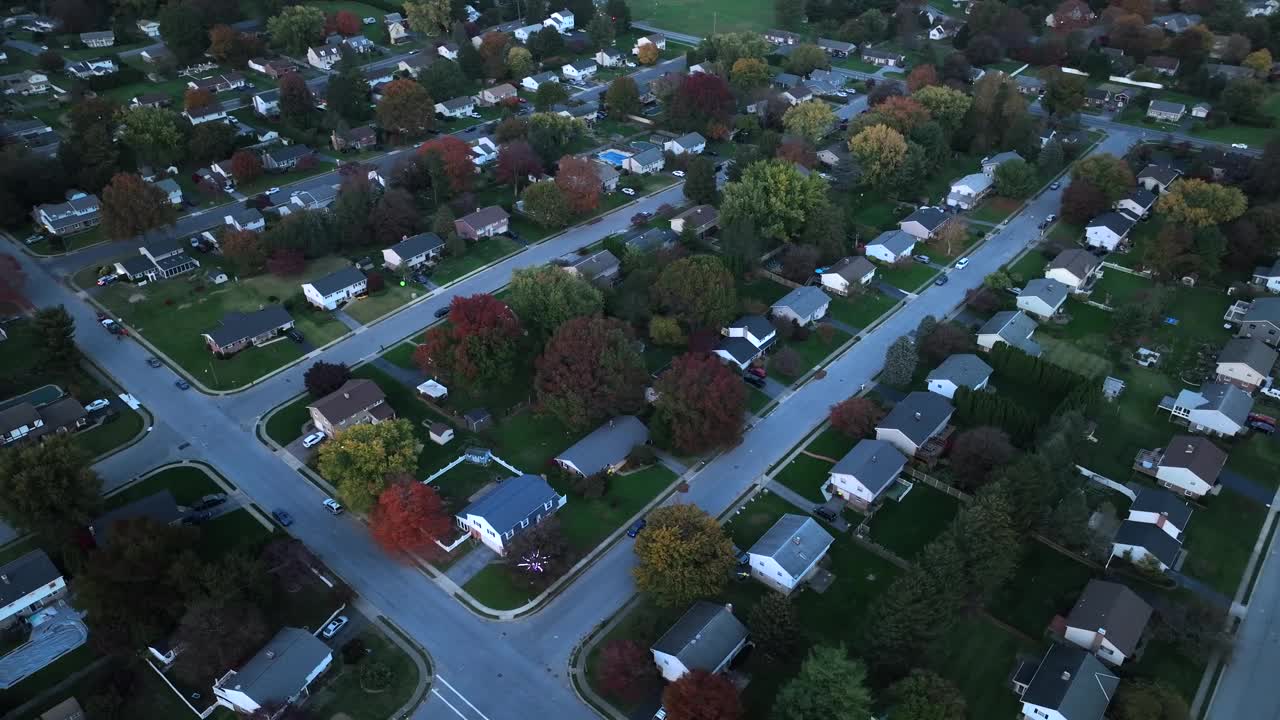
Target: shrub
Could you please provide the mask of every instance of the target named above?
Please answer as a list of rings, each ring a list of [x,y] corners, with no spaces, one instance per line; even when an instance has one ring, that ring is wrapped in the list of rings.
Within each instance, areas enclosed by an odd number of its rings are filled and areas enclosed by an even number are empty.
[[[381,662],[370,659],[360,664],[360,686],[367,691],[378,692],[388,689],[391,685],[395,675],[389,666]]]

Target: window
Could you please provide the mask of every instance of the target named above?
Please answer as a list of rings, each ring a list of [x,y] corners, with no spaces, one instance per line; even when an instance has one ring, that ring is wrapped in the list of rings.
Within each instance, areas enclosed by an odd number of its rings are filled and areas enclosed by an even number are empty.
[[[508,540],[512,538],[514,534],[514,530],[508,530],[510,531],[506,531],[503,535],[503,538]]]
[[[522,529],[528,527],[529,522],[528,519],[525,519],[520,521],[520,526]]]

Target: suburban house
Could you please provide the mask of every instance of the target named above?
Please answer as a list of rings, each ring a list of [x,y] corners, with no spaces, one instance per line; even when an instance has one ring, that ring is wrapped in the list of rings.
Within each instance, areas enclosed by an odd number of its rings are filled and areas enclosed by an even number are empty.
[[[903,231],[920,240],[926,240],[932,238],[937,231],[949,221],[950,217],[942,208],[926,206],[919,208],[899,222],[899,228]]]
[[[218,326],[202,334],[209,349],[217,355],[228,356],[248,347],[261,345],[294,327],[294,321],[288,312],[282,305],[271,305],[253,312],[229,312],[224,315]]]
[[[1179,13],[1173,13],[1153,17],[1152,25],[1174,34],[1181,34],[1193,27],[1202,23],[1202,18],[1199,14]]]
[[[989,157],[983,158],[981,162],[981,169],[984,174],[994,178],[995,172],[999,166],[1007,162],[1024,159],[1017,152],[1009,151],[1005,151]]]
[[[294,63],[283,58],[265,59],[267,58],[253,58],[248,63],[249,69],[259,72],[275,80],[279,80],[283,75],[296,70]]]
[[[1227,460],[1227,454],[1204,436],[1176,435],[1172,438],[1163,450],[1152,453],[1139,453],[1140,458],[1150,455],[1155,462],[1155,476],[1160,485],[1191,497],[1202,497],[1214,487]]]
[[[1174,539],[1179,539],[1188,525],[1193,509],[1179,496],[1167,491],[1153,488],[1143,488],[1131,504],[1126,521],[1137,523],[1154,525]]]
[[[332,656],[329,646],[310,632],[301,628],[284,627],[238,670],[229,670],[213,684],[213,693],[218,703],[242,715],[254,714],[264,707],[281,706],[273,717],[283,713],[286,706],[308,696],[310,685],[330,667]]]
[[[247,84],[244,75],[240,73],[227,73],[188,81],[187,88],[194,90],[205,90],[214,93],[245,88]]]
[[[1080,291],[1101,265],[1101,261],[1092,253],[1078,248],[1071,248],[1062,251],[1047,266],[1044,273],[1044,277],[1057,281],[1074,291]]]
[[[223,121],[228,118],[227,110],[217,101],[202,107],[186,110],[181,114],[194,126],[212,122]]]
[[[0,567],[0,604],[0,628],[6,628],[66,595],[66,581],[43,550],[35,549]]]
[[[898,402],[890,412],[876,425],[876,439],[888,442],[909,458],[913,456],[931,440],[943,434],[954,412],[954,408],[948,400],[935,393],[914,391]]]
[[[1137,187],[1127,196],[1117,201],[1115,205],[1115,209],[1139,219],[1147,215],[1156,200],[1156,195],[1144,187]]]
[[[931,27],[928,32],[928,36],[930,40],[939,41],[949,38],[955,35],[964,24],[962,21],[950,18],[942,17],[939,21]]]
[[[117,273],[134,282],[163,280],[194,270],[201,264],[186,254],[183,246],[173,239],[165,238],[157,238],[145,243],[138,248],[139,257],[117,262],[115,266]]]
[[[1146,58],[1144,65],[1159,74],[1171,77],[1177,74],[1180,67],[1180,60],[1173,57],[1162,55],[1151,55]],[[1164,102],[1162,101],[1152,101],[1155,102]],[[1148,112],[1150,115],[1150,108]]]
[[[648,428],[635,416],[624,415],[612,418],[559,455],[553,460],[565,471],[588,477],[603,473],[612,473],[624,465],[634,448],[646,444],[649,438]]]
[[[716,355],[744,370],[770,347],[776,339],[776,330],[769,320],[759,315],[744,315],[721,330],[722,339],[714,351]]]
[[[624,57],[621,52],[611,48],[606,48],[597,52],[594,58],[598,66],[608,68],[621,66],[626,62]]]
[[[555,28],[561,34],[565,34],[571,31],[575,28],[575,18],[574,13],[567,9],[562,9],[552,13],[543,22],[543,26]]]
[[[771,588],[784,593],[791,593],[816,570],[819,562],[827,552],[834,539],[818,522],[808,515],[786,513],[748,550],[748,559],[752,576]]]
[[[598,285],[611,286],[615,283],[620,272],[620,261],[611,251],[602,249],[585,256],[574,255],[569,264],[565,265],[565,270]]]
[[[552,82],[560,82],[559,77],[552,72],[548,71],[528,76],[521,80],[521,86],[534,93],[543,83]]]
[[[337,390],[307,406],[308,413],[317,430],[332,438],[342,431],[359,424],[375,424],[396,418],[394,409],[387,403],[384,392],[375,382],[365,379],[353,379],[347,381]]]
[[[1236,333],[1236,338],[1251,338],[1256,337],[1272,347],[1280,346],[1280,298],[1259,298],[1252,301],[1240,319],[1240,326]]]
[[[181,206],[184,200],[182,190],[178,183],[171,178],[166,177],[152,183],[155,187],[164,193],[169,203],[175,206]]]
[[[779,29],[766,30],[762,35],[767,42],[777,45],[794,45],[803,42],[803,37],[796,33]]]
[[[402,237],[401,241],[390,247],[382,250],[384,265],[392,270],[403,270],[416,268],[426,263],[434,263],[442,254],[444,247],[444,241],[436,234],[432,232],[426,232],[411,236]]]
[[[721,605],[698,599],[690,608],[650,649],[662,677],[669,682],[673,682],[692,670],[701,670],[714,674],[723,671],[746,646],[748,634],[745,626],[733,616],[731,605]]]
[[[531,526],[535,526],[545,518],[550,516],[567,503],[567,497],[558,493],[539,475],[524,474],[501,482],[486,494],[471,503],[456,516],[458,526],[500,555],[505,555],[506,543]]]
[[[279,114],[279,89],[273,89],[252,95],[251,100],[255,113],[263,117],[273,117]]]
[[[1035,278],[1028,282],[1017,298],[1016,304],[1019,309],[1024,311],[1043,320],[1048,320],[1055,316],[1061,309],[1066,300],[1068,293],[1067,286],[1055,280],[1047,278]]]
[[[16,403],[0,411],[0,446],[24,440],[34,441],[50,433],[64,433],[84,427],[87,423],[87,415],[82,404],[76,398],[68,396],[54,402],[38,407],[29,402]]]
[[[823,489],[825,495],[835,495],[858,509],[867,509],[895,482],[909,459],[891,443],[880,439],[861,439],[830,471],[827,484]]]
[[[70,235],[87,230],[98,225],[101,219],[100,213],[101,205],[98,196],[77,191],[68,191],[69,197],[67,201],[62,203],[44,204],[35,207],[32,214],[34,222],[52,234],[62,236]]]
[[[663,148],[665,151],[670,152],[675,155],[690,154],[701,154],[705,148],[706,140],[702,135],[696,132],[691,132],[682,136],[665,142]]]
[[[224,215],[224,224],[239,231],[250,230],[256,231],[261,230],[265,227],[265,219],[262,214],[257,208],[249,207],[234,208],[230,214]]]
[[[844,58],[856,52],[857,48],[856,44],[827,38],[818,38],[815,44],[830,56],[836,58]]]
[[[1040,96],[1044,93],[1045,85],[1044,81],[1037,77],[1025,73],[1014,76],[1014,79],[1017,89],[1020,94],[1036,97]]]
[[[500,206],[494,205],[481,208],[455,221],[455,230],[460,236],[469,240],[477,240],[484,237],[489,237],[508,232],[509,214]]]
[[[1280,354],[1260,340],[1247,338],[1234,338],[1226,343],[1218,355],[1216,369],[1216,381],[1224,383],[1230,383],[1250,393],[1254,392],[1269,379]]]
[[[474,96],[463,96],[440,102],[436,102],[434,108],[436,113],[445,117],[456,118],[469,117],[475,110],[476,102]]]
[[[957,390],[962,387],[977,391],[985,388],[993,372],[992,368],[974,353],[961,353],[948,356],[939,366],[927,375],[927,387],[929,391],[948,399],[953,399]]]
[[[1147,116],[1162,122],[1170,122],[1175,123],[1180,121],[1186,112],[1186,105],[1181,103],[1176,103],[1159,100],[1151,100],[1146,115]]]
[[[140,32],[150,38],[156,39],[160,37],[160,25],[158,21],[146,19],[139,19],[136,24]]]
[[[1023,662],[1015,672],[1012,683],[1021,700],[1023,717],[1029,720],[1102,720],[1120,682],[1094,655],[1080,648],[1054,644],[1038,664]]]
[[[378,143],[377,132],[371,125],[365,125],[341,132],[337,130],[331,131],[331,146],[336,152],[355,151],[361,151],[375,147]]]
[[[575,101],[571,104],[557,104],[552,107],[551,111],[557,115],[564,117],[580,119],[590,126],[600,115],[600,105],[598,99],[584,102]]]
[[[1085,231],[1085,240],[1088,245],[1104,249],[1108,251],[1114,251],[1125,239],[1136,224],[1136,218],[1120,211],[1109,211],[1095,217],[1086,224]]]
[[[484,106],[491,106],[496,105],[506,100],[518,97],[518,91],[514,86],[508,83],[503,83],[487,87],[480,91],[477,97],[480,104]]]
[[[1200,119],[1204,119],[1208,117],[1212,109],[1212,105],[1202,102],[1193,105],[1190,112],[1193,118]]]
[[[109,47],[115,44],[115,36],[113,31],[102,31],[84,32],[79,35],[80,40],[86,47],[97,48]]]
[[[717,227],[719,218],[718,210],[714,206],[708,205],[697,205],[682,212],[671,219],[669,224],[672,231],[678,233],[682,233],[687,229],[691,230],[694,234],[700,237]]]
[[[1249,79],[1253,79],[1257,75],[1253,69],[1236,65],[1223,64],[1219,63],[1205,63],[1202,67],[1206,70],[1210,77],[1219,78],[1228,82],[1236,80]]]
[[[641,47],[645,45],[653,45],[657,50],[661,51],[666,49],[666,37],[660,33],[654,33],[646,36],[639,37],[631,51],[633,55],[638,55]]]
[[[906,58],[904,55],[895,51],[878,49],[867,47],[862,50],[861,55],[861,59],[865,62],[880,67],[900,67],[904,65]]]
[[[1169,410],[1172,418],[1186,423],[1190,431],[1199,433],[1229,437],[1244,433],[1247,429],[1248,417],[1253,405],[1253,399],[1248,393],[1231,384],[1208,382],[1201,385],[1198,391],[1183,388],[1175,398],[1167,396],[1160,402],[1160,409]]]
[[[165,489],[108,511],[94,520],[88,527],[97,547],[103,548],[109,543],[110,535],[116,523],[134,520],[147,519],[160,525],[173,525],[179,522],[185,513],[181,510],[171,492]]]
[[[69,74],[83,80],[112,74],[118,71],[118,67],[113,60],[101,58],[97,59],[82,60],[68,63],[65,67],[65,71]]]
[[[1252,278],[1252,284],[1264,287],[1268,292],[1276,293],[1280,293],[1280,260],[1277,260],[1271,267],[1262,266],[1255,268]]]
[[[401,60],[396,67],[398,71],[405,73],[416,79],[426,69],[431,66],[434,61],[434,56],[426,53],[422,53],[417,55],[413,55]],[[446,47],[442,45],[437,49],[442,55]]]
[[[946,201],[948,206],[958,208],[962,210],[970,210],[975,206],[993,190],[994,182],[991,176],[981,172],[964,176],[952,184]]]
[[[356,296],[367,291],[367,279],[362,271],[355,267],[346,267],[312,281],[302,284],[302,290],[308,302],[323,310],[334,310]]]
[[[1147,190],[1161,195],[1165,193],[1175,180],[1181,176],[1181,172],[1176,169],[1164,166],[1149,164],[1137,175],[1137,182]]]
[[[678,240],[678,236],[668,228],[657,227],[644,230],[637,229],[632,231],[625,237],[624,244],[627,250],[637,253],[647,253],[674,247]]]
[[[876,269],[874,265],[863,256],[848,256],[838,261],[832,265],[819,271],[820,280],[823,287],[840,296],[848,296],[851,290],[860,286],[866,286],[873,280]]]
[[[452,61],[457,61],[459,57],[460,48],[456,43],[448,42],[437,46],[436,51],[439,56]]]
[[[893,264],[910,256],[918,239],[912,235],[900,229],[898,230],[890,230],[880,233],[865,249],[866,256],[880,261],[887,264]]]
[[[387,22],[386,27],[390,44],[395,45],[401,44],[410,40],[410,32],[408,24],[405,20]]]
[[[661,149],[651,148],[625,158],[623,162],[623,169],[629,172],[637,174],[649,174],[661,171],[666,163]]]
[[[1000,343],[1005,343],[1037,358],[1042,352],[1040,346],[1031,339],[1038,326],[1029,316],[1020,311],[1002,311],[997,313],[978,330],[976,342],[980,349],[989,351]]]
[[[296,168],[303,159],[312,157],[315,153],[310,147],[304,144],[294,144],[294,145],[275,147],[263,154],[262,161],[264,169],[273,172],[284,172]]]
[[[49,83],[48,74],[32,70],[25,70],[21,72],[0,76],[0,87],[3,87],[3,94],[28,96],[42,94],[49,91],[53,86]]]
[[[323,45],[309,48],[307,52],[307,62],[314,67],[324,71],[330,71],[341,59],[342,55],[340,46],[334,45]]]
[[[580,83],[585,81],[592,77],[598,71],[598,67],[595,61],[591,59],[578,59],[561,65],[561,73],[566,79]]]
[[[1112,541],[1111,555],[1108,562],[1118,556],[1136,564],[1146,561],[1153,563],[1163,572],[1175,566],[1182,551],[1182,542],[1156,524],[1127,520],[1121,523]]]
[[[811,88],[805,84],[801,83],[789,87],[780,94],[780,97],[792,106],[814,99],[814,94]]]
[[[1083,0],[1067,0],[1058,6],[1056,10],[1045,18],[1046,26],[1055,27],[1065,24],[1077,28],[1091,24],[1098,17]]]
[[[771,313],[774,318],[783,318],[801,326],[808,326],[825,317],[831,301],[829,297],[818,287],[810,286],[803,286],[794,289],[774,303],[771,307]]]

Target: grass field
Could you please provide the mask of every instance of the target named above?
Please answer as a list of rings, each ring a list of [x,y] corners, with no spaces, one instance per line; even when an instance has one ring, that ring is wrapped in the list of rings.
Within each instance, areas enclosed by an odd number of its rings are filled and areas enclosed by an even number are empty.
[[[932,668],[956,684],[966,699],[969,718],[1017,718],[1020,706],[1017,697],[1010,689],[1006,681],[1019,653],[1039,654],[1040,648],[1014,635],[983,617],[977,616],[959,619],[938,642],[930,654]]]
[[[1002,591],[989,608],[993,615],[1031,637],[1039,637],[1055,615],[1069,612],[1085,585],[1094,573],[1089,567],[1058,552],[1040,542],[1028,542],[1023,549],[1025,553],[1019,564],[1016,576],[1005,585]]]
[[[1254,501],[1225,488],[1218,496],[1206,499],[1207,509],[1198,509],[1193,513],[1186,535],[1187,558],[1181,571],[1208,584],[1228,597],[1234,598],[1266,514],[1266,508]]]
[[[1011,215],[1021,206],[1023,201],[1011,198],[999,197],[992,197],[985,201],[971,212],[969,218],[975,221],[991,223],[999,223]]]
[[[431,274],[431,280],[438,285],[445,285],[473,271],[485,266],[520,249],[519,245],[506,236],[499,236],[472,243],[464,255],[456,257],[447,257],[438,263]]]
[[[832,464],[814,457],[801,454],[779,470],[775,477],[779,482],[808,499],[820,503],[826,501],[819,490],[827,480]]]
[[[1034,278],[1042,277],[1045,268],[1051,260],[1038,250],[1032,249],[1016,261],[1005,268],[1016,284],[1021,285]]]
[[[176,466],[165,469],[110,496],[105,501],[105,508],[109,510],[149,496],[166,489],[172,493],[177,504],[189,506],[200,500],[205,495],[222,492],[223,488],[202,469],[194,466]]]
[[[629,474],[610,477],[605,495],[597,499],[571,496],[569,502],[557,513],[564,536],[571,546],[585,553],[591,550],[674,482],[676,474],[661,465],[655,465]],[[553,479],[552,485],[561,492],[572,495],[559,481]]]
[[[877,275],[879,279],[907,292],[915,292],[922,286],[931,281],[940,271],[932,266],[909,260],[904,262],[899,266],[887,267],[882,265],[877,267]]]
[[[828,313],[831,318],[845,323],[853,327],[861,329],[865,328],[873,323],[896,305],[898,301],[875,288],[870,288],[864,292],[844,298],[833,298]]]
[[[348,304],[344,309],[347,314],[361,323],[366,325],[388,313],[397,309],[409,302],[426,294],[426,288],[409,280],[402,288],[396,277],[386,277],[386,288],[376,293],[372,293],[367,297]]]
[[[661,27],[695,35],[744,31],[762,31],[777,25],[772,4],[756,2],[747,3],[728,0],[711,0],[707,3],[696,0],[638,0],[631,5],[632,16],[635,20],[649,22]]]

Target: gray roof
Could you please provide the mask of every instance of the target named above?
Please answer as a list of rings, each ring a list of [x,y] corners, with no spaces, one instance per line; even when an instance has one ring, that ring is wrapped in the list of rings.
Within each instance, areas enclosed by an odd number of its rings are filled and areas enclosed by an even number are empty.
[[[899,223],[900,226],[910,222],[917,222],[931,232],[939,228],[948,221],[949,215],[940,208],[929,206],[918,208]]]
[[[1037,77],[1025,74],[1020,74],[1014,77],[1015,83],[1023,87],[1036,89],[1044,87],[1044,81]]]
[[[1131,230],[1135,223],[1135,219],[1125,213],[1113,211],[1109,211],[1098,216],[1089,221],[1086,228],[1105,227],[1109,229],[1117,235],[1123,236]]]
[[[233,210],[230,214],[234,221],[242,226],[250,225],[264,219],[261,213],[257,208],[251,207],[244,207]]]
[[[1153,17],[1153,24],[1171,32],[1180,33],[1201,22],[1201,16],[1197,14],[1179,13],[1174,13]]]
[[[1182,174],[1176,169],[1159,165],[1149,164],[1136,176],[1139,181],[1145,178],[1150,178],[1155,180],[1162,185],[1169,185]]]
[[[41,420],[40,413],[34,405],[28,402],[19,402],[0,411],[0,433],[6,434],[24,425],[30,428],[34,428],[35,423]]]
[[[832,468],[831,473],[849,475],[855,478],[866,488],[877,495],[885,490],[898,476],[907,463],[907,458],[890,443],[874,439],[862,439]]]
[[[1101,720],[1119,683],[1119,678],[1112,674],[1096,657],[1082,649],[1054,644],[1048,651],[1022,697],[1023,702],[1057,710],[1061,716],[1070,720]]]
[[[1055,308],[1065,302],[1068,293],[1066,285],[1056,280],[1044,278],[1035,278],[1028,282],[1018,298],[1036,297],[1040,299],[1050,307]]]
[[[178,508],[175,498],[168,489],[156,493],[111,510],[100,516],[91,523],[90,528],[98,545],[103,547],[107,542],[111,528],[116,522],[146,517],[162,525],[172,524],[181,518],[183,514]]]
[[[728,325],[728,327],[735,328],[744,328],[756,337],[762,339],[775,332],[773,325],[768,319],[760,315],[745,315],[740,317]]]
[[[241,340],[249,339],[293,322],[292,316],[280,305],[271,305],[251,313],[229,312],[224,315],[218,326],[205,333],[216,344],[223,347]]]
[[[475,105],[475,99],[471,96],[461,96],[439,103],[445,108],[451,110],[455,110]]]
[[[696,132],[691,132],[674,139],[677,144],[687,149],[695,147],[706,142],[705,138],[700,134]]]
[[[558,77],[552,72],[548,71],[532,75],[528,78],[540,85],[545,82],[558,82]]]
[[[867,57],[887,59],[895,59],[900,61],[906,57],[903,54],[895,51],[872,48],[866,48],[862,50],[862,56]]]
[[[597,63],[592,59],[585,59],[578,59],[566,64],[580,72],[597,68]]]
[[[58,579],[62,574],[54,565],[44,551],[37,549],[27,553],[0,568],[0,606],[5,606],[33,591]]]
[[[643,167],[663,160],[663,151],[657,148],[650,148],[634,155],[630,158],[633,162]]]
[[[857,283],[868,274],[875,271],[875,265],[865,257],[858,255],[844,258],[826,269],[823,274],[833,273],[839,275],[851,283]]]
[[[982,326],[978,332],[979,335],[988,334],[995,334],[1009,344],[1016,345],[1023,342],[1033,333],[1037,326],[1034,320],[1021,311],[1002,311],[997,313]]]
[[[626,239],[624,244],[628,249],[638,252],[649,252],[675,243],[678,238],[669,228],[659,228],[651,229],[632,235]]]
[[[129,277],[136,277],[141,275],[154,268],[155,264],[147,257],[143,255],[125,257],[116,263]]]
[[[556,460],[571,464],[586,476],[592,476],[625,459],[635,447],[645,444],[649,437],[648,429],[639,419],[631,415],[625,415],[612,418],[556,457]]]
[[[989,378],[993,371],[991,367],[976,355],[971,353],[963,353],[949,356],[944,362],[926,376],[928,381],[939,380],[949,380],[957,386],[974,388]]]
[[[478,231],[509,219],[509,213],[499,205],[492,205],[483,207],[457,220]]]
[[[154,185],[168,195],[176,191],[181,193],[181,189],[177,182],[170,178],[164,178],[155,182]]]
[[[714,224],[718,221],[719,217],[718,211],[714,206],[708,205],[697,205],[682,212],[672,219],[677,219],[685,221],[694,228],[699,228],[707,225]]]
[[[882,245],[896,256],[910,251],[918,241],[915,237],[899,229],[882,232],[869,245]]]
[[[793,290],[772,305],[772,309],[789,308],[797,315],[801,317],[810,317],[820,309],[830,304],[830,298],[821,290],[814,286],[803,286]]]
[[[784,88],[789,88],[801,84],[804,80],[796,75],[784,72],[778,74],[773,77],[772,82],[775,85]]]
[[[921,445],[931,437],[949,420],[954,411],[952,404],[940,395],[929,392],[915,391],[910,393],[894,407],[886,417],[877,425],[877,429],[895,429],[901,432],[916,445]]]
[[[167,271],[188,265],[195,264],[195,261],[184,252],[159,259],[155,261],[156,266],[163,271]]]
[[[1064,269],[1076,277],[1083,279],[1099,266],[1100,262],[1095,255],[1085,250],[1077,248],[1071,248],[1060,252],[1047,267],[1047,270]]]
[[[1256,74],[1252,69],[1235,65],[1230,65],[1214,63],[1206,63],[1204,66],[1211,76],[1219,76],[1229,80],[1253,78]]]
[[[144,250],[152,257],[160,257],[178,252],[181,248],[178,242],[175,238],[167,237],[156,237],[144,243],[139,248],[140,252]]]
[[[676,657],[689,670],[699,669],[709,671],[716,671],[747,637],[747,628],[734,617],[730,609],[726,606],[699,600],[653,645],[653,650]]]
[[[621,262],[608,250],[601,250],[575,261],[571,265],[585,278],[592,280],[619,267]]]
[[[1182,546],[1178,540],[1172,537],[1162,529],[1153,524],[1127,520],[1122,522],[1114,538],[1112,543],[1128,545],[1144,548],[1166,565],[1172,567],[1175,563]]]
[[[403,239],[389,248],[402,258],[411,258],[444,246],[444,242],[438,235],[432,232],[425,232]]]
[[[291,627],[284,627],[229,679],[227,687],[241,691],[258,703],[264,704],[268,701],[284,702],[298,693],[313,670],[331,656],[331,650],[324,642],[305,630]]]
[[[1130,192],[1126,199],[1138,205],[1144,209],[1148,209],[1156,202],[1156,195],[1144,187],[1139,186]]]
[[[1148,487],[1144,487],[1130,505],[1130,512],[1139,512],[1152,513],[1166,516],[1169,522],[1181,531],[1185,529],[1192,513],[1192,507],[1179,496],[1166,490]]]
[[[1258,298],[1253,301],[1243,318],[1243,322],[1267,322],[1280,327],[1280,298]]]
[[[1153,110],[1157,112],[1172,114],[1181,114],[1185,112],[1186,108],[1185,104],[1158,100],[1152,100],[1149,106],[1149,110]]]
[[[1264,266],[1256,267],[1253,273],[1254,277],[1266,279],[1271,278],[1280,278],[1280,259],[1277,259],[1270,267]]]
[[[983,159],[982,166],[993,165],[998,166],[1006,162],[1017,160],[1023,160],[1022,156],[1016,152],[1012,151],[1006,151]]]
[[[749,554],[773,558],[792,578],[800,578],[819,560],[833,542],[833,537],[810,516],[787,513],[783,515],[749,550]]]
[[[1093,631],[1104,630],[1107,639],[1126,655],[1132,655],[1152,614],[1152,607],[1126,586],[1117,583],[1098,580],[1091,580],[1066,619],[1068,626]]]
[[[461,514],[484,518],[500,535],[515,528],[519,523],[534,514],[548,502],[557,503],[560,496],[540,475],[525,474],[502,482],[489,492],[466,507]]]
[[[1215,483],[1227,459],[1227,453],[1220,449],[1210,440],[1204,436],[1176,435],[1170,439],[1160,461],[1160,467],[1182,468],[1190,471],[1197,477],[1211,485]]]
[[[300,159],[303,157],[313,154],[313,150],[304,144],[297,144],[288,146],[278,147],[266,153],[266,157],[270,158],[277,163],[284,163]]]
[[[343,268],[329,274],[313,280],[308,283],[323,296],[326,296],[364,281],[366,278],[363,272],[354,266]]]
[[[1276,363],[1277,358],[1280,354],[1260,340],[1252,338],[1235,338],[1227,342],[1220,352],[1218,358],[1218,363],[1241,363],[1265,376],[1270,374]]]
[[[1206,402],[1198,409],[1216,410],[1240,425],[1244,425],[1252,408],[1253,402],[1252,398],[1248,393],[1233,385],[1222,383],[1204,383],[1197,394]]]
[[[818,47],[825,49],[842,51],[847,53],[856,50],[856,45],[852,43],[825,38],[818,38],[816,43]]]

